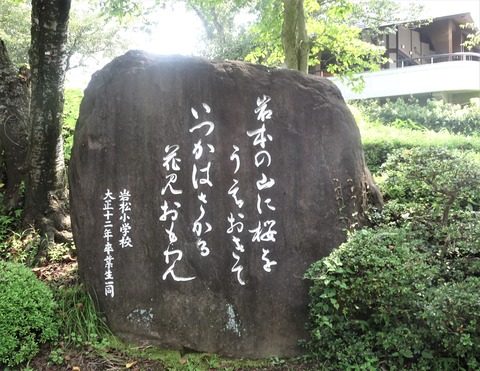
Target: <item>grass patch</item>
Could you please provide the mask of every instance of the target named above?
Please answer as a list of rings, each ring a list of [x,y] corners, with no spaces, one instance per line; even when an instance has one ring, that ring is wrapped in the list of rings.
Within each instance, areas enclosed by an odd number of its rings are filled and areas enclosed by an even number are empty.
[[[250,369],[264,369],[272,366],[277,362],[283,362],[278,359],[257,360],[237,359],[228,359],[215,354],[205,353],[193,353],[183,354],[178,351],[159,348],[152,346],[146,346],[140,347],[122,343],[118,338],[112,337],[110,346],[119,354],[125,354],[131,359],[131,363],[137,362],[137,364],[144,360],[160,361],[166,369],[171,370],[227,370]],[[119,360],[118,356],[111,352],[104,352],[104,357],[112,359],[116,358]]]

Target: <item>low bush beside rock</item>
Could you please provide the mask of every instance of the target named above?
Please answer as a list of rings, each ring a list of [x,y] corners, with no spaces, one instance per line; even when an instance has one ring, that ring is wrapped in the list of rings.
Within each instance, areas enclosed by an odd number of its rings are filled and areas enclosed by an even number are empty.
[[[31,270],[22,265],[0,261],[0,365],[15,366],[27,361],[37,354],[42,343],[56,339],[58,335],[58,315],[55,311],[56,305],[51,290],[33,274]]]

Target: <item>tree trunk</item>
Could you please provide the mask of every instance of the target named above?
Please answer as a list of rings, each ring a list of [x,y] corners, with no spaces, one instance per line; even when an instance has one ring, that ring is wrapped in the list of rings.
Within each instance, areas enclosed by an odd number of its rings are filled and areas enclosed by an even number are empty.
[[[19,206],[20,198],[20,187],[25,175],[26,169],[26,157],[28,145],[29,101],[28,87],[29,81],[22,80],[10,61],[4,42],[0,39],[0,169],[2,182],[4,185],[2,189],[4,192],[3,204],[4,210],[9,210]]]
[[[32,76],[31,122],[30,143],[28,157],[29,171],[26,179],[24,224],[35,226],[50,241],[66,242],[71,239],[70,222],[67,207],[67,201],[66,174],[64,160],[62,130],[62,117],[64,98],[64,85],[66,62],[66,47],[68,22],[71,0],[32,0],[32,19],[30,61]]]
[[[287,67],[307,73],[308,71],[309,42],[307,33],[304,6],[304,0],[283,0],[284,6],[284,20],[282,28],[282,40],[285,56],[285,63]]]

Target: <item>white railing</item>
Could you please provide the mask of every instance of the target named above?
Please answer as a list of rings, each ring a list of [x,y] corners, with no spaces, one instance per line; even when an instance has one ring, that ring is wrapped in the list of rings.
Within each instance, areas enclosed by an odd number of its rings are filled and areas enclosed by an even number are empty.
[[[412,58],[401,59],[388,63],[391,65],[396,65],[397,68],[401,68],[413,66],[417,65],[438,63],[442,62],[463,61],[480,61],[480,53],[466,52],[459,52],[457,53],[435,54],[433,55],[423,56]]]

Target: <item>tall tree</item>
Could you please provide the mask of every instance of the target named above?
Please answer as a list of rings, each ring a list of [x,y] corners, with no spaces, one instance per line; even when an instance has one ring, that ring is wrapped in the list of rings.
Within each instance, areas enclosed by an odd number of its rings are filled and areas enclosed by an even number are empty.
[[[323,70],[327,70],[334,74],[347,77],[351,79],[355,73],[377,68],[383,61],[384,48],[376,46],[362,40],[361,34],[362,30],[357,22],[352,22],[353,18],[358,19],[359,13],[364,6],[378,0],[370,0],[357,5],[350,0],[284,0],[280,5],[278,0],[259,1],[256,10],[258,17],[258,22],[253,26],[252,30],[257,40],[257,46],[247,57],[248,61],[273,65],[279,64],[306,72],[309,65],[321,65]],[[374,23],[371,19],[375,14],[364,11],[363,13],[364,20],[369,19],[369,24],[379,24],[384,17],[379,17]],[[281,37],[277,36],[281,24]],[[389,0],[380,0],[386,3],[393,3]]]
[[[64,84],[66,64],[66,48],[68,24],[71,0],[32,0],[32,18],[30,60],[32,74],[31,107],[31,123],[30,142],[28,156],[28,174],[26,178],[24,220],[26,224],[36,226],[50,241],[54,240],[64,242],[70,239],[70,222],[67,206],[67,194],[62,135],[62,115],[64,99]]]
[[[236,14],[248,12],[256,16],[256,21],[240,35],[244,41],[248,34],[251,40],[249,44],[253,49],[244,57],[248,61],[270,65],[280,65],[307,73],[309,65],[322,65],[323,69],[335,74],[352,78],[354,73],[377,68],[383,61],[384,49],[362,40],[362,26],[367,26],[377,35],[380,24],[395,19],[395,15],[398,11],[398,7],[392,0],[369,0],[358,3],[349,0],[228,0],[236,6],[225,7],[223,1],[213,0],[207,2],[198,0],[185,0],[200,18],[205,26],[206,34],[209,43],[216,45],[223,41],[217,37],[211,37],[220,29],[224,35],[232,26],[232,20]],[[230,43],[236,39],[233,32],[228,39]]]
[[[304,5],[304,0],[283,0],[283,13],[282,40],[285,64],[287,68],[298,70],[307,73],[308,71],[308,66],[310,47],[309,39],[307,33],[307,29]]]
[[[62,119],[64,82],[66,70],[83,65],[87,59],[97,55],[104,57],[118,46],[119,32],[122,28],[118,22],[107,22],[91,7],[85,8],[86,3],[75,3],[85,7],[76,12],[72,30],[67,37],[71,0],[32,0],[30,5],[28,0],[3,0],[0,4],[0,39],[4,36],[7,42],[0,45],[0,124],[4,128],[0,133],[0,173],[6,177],[3,181],[5,185],[7,207],[14,207],[18,200],[20,183],[25,179],[24,225],[37,227],[49,240],[65,241],[70,239],[70,224],[67,207],[67,193],[62,140]],[[31,106],[29,106],[30,91],[27,86],[27,81],[22,81],[14,65],[29,61],[31,66]],[[10,64],[5,45],[14,52],[14,61]],[[30,48],[30,56],[26,51]]]
[[[0,187],[4,192],[3,205],[5,210],[9,210],[18,206],[20,199],[20,187],[26,171],[26,156],[28,145],[29,111],[28,92],[29,79],[28,71],[24,71],[25,75],[19,75],[18,71],[11,62],[4,43],[0,38],[0,167],[3,171],[2,177],[3,187]]]

